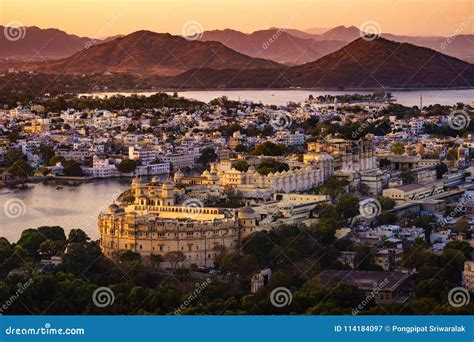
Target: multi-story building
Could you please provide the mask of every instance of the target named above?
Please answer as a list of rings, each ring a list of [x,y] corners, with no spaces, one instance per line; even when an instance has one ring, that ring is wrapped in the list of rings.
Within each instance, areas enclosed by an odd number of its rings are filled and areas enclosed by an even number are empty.
[[[175,174],[174,179],[177,184],[196,184],[205,185],[217,188],[233,187],[241,192],[245,198],[270,199],[274,193],[281,192],[288,193],[308,190],[317,185],[323,184],[333,173],[332,162],[332,158],[326,155],[319,159],[313,160],[313,164],[308,164],[304,167],[287,171],[271,173],[267,175],[262,175],[252,166],[246,171],[242,171],[232,168],[225,171],[218,167],[221,171],[217,171],[215,165],[211,165],[211,169],[204,171],[200,177],[185,177],[183,173],[179,171]]]
[[[474,292],[474,261],[467,261],[464,263],[463,278],[463,286],[468,290],[471,292]]]
[[[254,210],[250,207],[245,207],[235,210],[195,206],[188,206],[176,203],[176,198],[179,192],[170,180],[160,184],[155,180],[147,184],[142,184],[137,178],[132,183],[133,203],[126,205],[111,204],[107,213],[100,213],[98,222],[100,237],[100,245],[105,255],[111,257],[122,251],[133,251],[145,256],[153,254],[159,254],[164,256],[166,261],[169,255],[180,255],[184,257],[180,262],[188,264],[195,264],[199,266],[212,266],[218,251],[222,248],[229,250],[237,250],[243,240],[258,229]]]

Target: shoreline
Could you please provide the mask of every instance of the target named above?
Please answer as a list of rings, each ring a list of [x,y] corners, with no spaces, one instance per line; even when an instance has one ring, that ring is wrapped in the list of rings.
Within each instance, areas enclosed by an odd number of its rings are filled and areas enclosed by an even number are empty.
[[[207,88],[206,89],[200,88],[170,88],[148,89],[130,89],[108,90],[97,90],[86,92],[89,94],[123,93],[129,93],[133,94],[145,92],[149,93],[172,92],[185,92],[200,91],[204,92],[217,91],[315,91],[320,92],[325,91],[338,92],[353,91],[368,92],[381,91],[381,88],[346,88],[342,89],[336,88],[281,88]],[[474,90],[474,87],[464,87],[444,88],[383,88],[384,91],[410,92],[417,91],[449,91]],[[85,92],[68,92],[68,94],[84,95]]]

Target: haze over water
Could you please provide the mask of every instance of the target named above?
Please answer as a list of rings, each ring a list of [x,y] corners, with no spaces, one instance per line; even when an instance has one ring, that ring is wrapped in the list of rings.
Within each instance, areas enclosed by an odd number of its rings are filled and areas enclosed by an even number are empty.
[[[286,105],[289,101],[298,102],[302,102],[311,95],[315,97],[322,95],[340,95],[356,93],[363,94],[371,94],[371,91],[321,91],[299,90],[214,90],[180,91],[177,95],[206,102],[218,97],[226,96],[231,100],[247,100],[255,102],[262,102],[263,104]],[[418,106],[420,102],[420,95],[423,95],[423,106],[436,104],[447,105],[453,105],[459,102],[469,104],[474,101],[474,89],[454,90],[430,90],[394,91],[390,93],[397,99],[397,103],[407,106]],[[100,97],[111,96],[118,92],[104,92],[102,93],[97,93],[79,94],[88,96],[92,95]],[[157,92],[139,92],[138,95],[151,95]],[[127,95],[131,95],[131,92],[120,92],[117,94]],[[167,93],[172,94],[172,92]]]

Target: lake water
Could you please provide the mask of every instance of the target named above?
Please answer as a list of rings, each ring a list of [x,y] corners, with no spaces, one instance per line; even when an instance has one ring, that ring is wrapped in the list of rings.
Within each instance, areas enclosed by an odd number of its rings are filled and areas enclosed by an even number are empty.
[[[194,91],[184,91],[178,92],[179,96],[194,99],[205,102],[224,95],[233,100],[249,100],[255,102],[262,102],[263,104],[286,105],[289,101],[298,102],[303,101],[311,95],[315,97],[322,95],[341,95],[351,93],[370,94],[373,92],[359,91],[321,91],[299,90],[216,90]],[[392,93],[399,103],[406,106],[418,106],[420,102],[420,94],[423,98],[423,105],[437,104],[446,105],[453,105],[459,102],[470,104],[474,103],[474,89],[456,90],[441,90],[393,91]],[[92,95],[100,97],[118,94],[115,92],[80,94],[78,95]],[[156,92],[140,92],[137,94],[148,96]],[[121,92],[122,95],[131,95],[131,92]],[[172,94],[172,92],[167,93]]]
[[[31,189],[23,190],[8,194],[6,189],[1,190],[0,201],[0,236],[5,237],[11,242],[16,242],[20,236],[22,231],[28,228],[36,228],[40,226],[55,225],[63,227],[67,234],[71,229],[78,228],[82,229],[94,240],[98,238],[97,217],[102,210],[106,210],[116,197],[129,188],[131,183],[130,179],[86,182],[75,186],[61,185],[63,188],[57,188],[59,184],[34,184]]]

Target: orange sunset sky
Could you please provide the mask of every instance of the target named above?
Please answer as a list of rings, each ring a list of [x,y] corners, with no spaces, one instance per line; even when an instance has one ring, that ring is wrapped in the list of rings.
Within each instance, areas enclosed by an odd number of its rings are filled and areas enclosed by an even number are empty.
[[[27,26],[37,26],[41,28],[59,28],[69,33],[97,38],[119,34],[125,34],[142,29],[181,35],[183,24],[196,20],[204,30],[230,28],[246,32],[272,27],[282,27],[302,29],[317,27],[324,28],[342,25],[353,25],[358,27],[366,21],[375,21],[380,25],[382,32],[411,35],[451,35],[456,32],[465,34],[474,32],[474,0],[300,0],[153,0],[74,0],[0,0],[0,24],[5,25],[13,21],[19,22]]]

